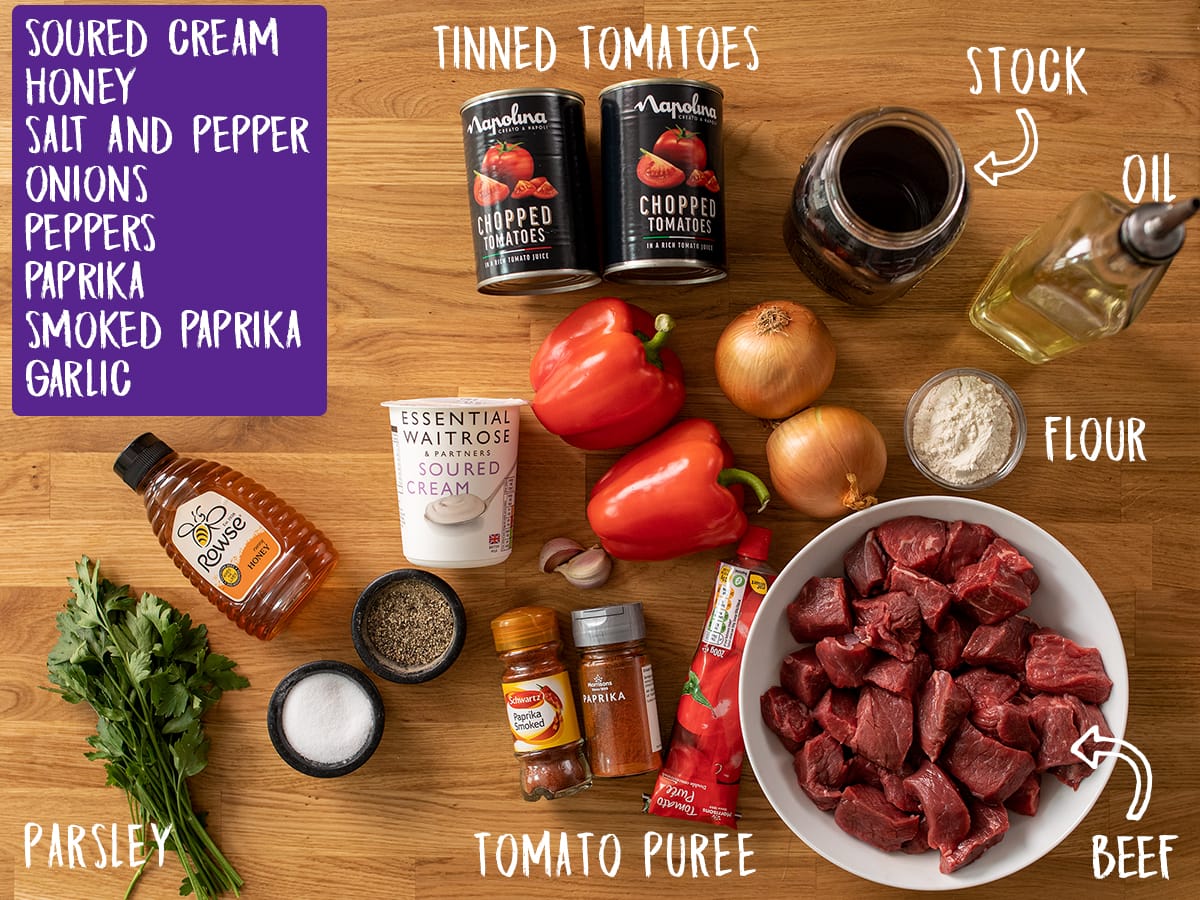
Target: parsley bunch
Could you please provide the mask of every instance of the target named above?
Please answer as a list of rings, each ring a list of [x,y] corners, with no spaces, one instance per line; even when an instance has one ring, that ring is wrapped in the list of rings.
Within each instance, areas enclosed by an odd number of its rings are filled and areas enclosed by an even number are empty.
[[[86,758],[104,760],[108,783],[126,791],[133,820],[148,828],[150,821],[171,829],[164,843],[178,855],[186,876],[179,893],[206,900],[228,890],[236,894],[243,881],[206,831],[191,802],[185,780],[206,768],[209,745],[200,719],[215,703],[224,691],[245,688],[250,682],[234,672],[235,662],[209,651],[206,626],[193,624],[162,599],[147,593],[136,600],[127,586],[117,586],[100,577],[99,566],[84,556],[76,565],[77,577],[68,579],[74,593],[55,620],[61,637],[48,656],[49,679],[68,703],[88,702],[98,716],[97,732],[87,739],[93,749]],[[145,868],[138,868],[126,897]]]

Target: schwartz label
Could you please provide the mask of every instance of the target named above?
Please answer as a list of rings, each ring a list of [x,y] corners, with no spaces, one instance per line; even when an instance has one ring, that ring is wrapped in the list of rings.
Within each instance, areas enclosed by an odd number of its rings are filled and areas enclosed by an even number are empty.
[[[240,603],[282,553],[279,542],[253,515],[221,494],[209,491],[179,506],[176,511],[172,529],[172,542],[189,564],[207,581],[233,602]]]

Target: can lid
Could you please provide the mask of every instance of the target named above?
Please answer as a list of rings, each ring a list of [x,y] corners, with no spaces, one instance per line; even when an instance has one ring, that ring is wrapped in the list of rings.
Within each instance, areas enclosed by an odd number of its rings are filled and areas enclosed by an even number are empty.
[[[737,555],[760,561],[767,561],[769,553],[772,534],[770,530],[760,526],[750,525],[737,546]]]
[[[550,642],[559,639],[559,629],[555,611],[549,607],[539,606],[525,606],[512,609],[492,620],[491,627],[496,649],[501,652]]]
[[[645,626],[641,602],[629,603],[572,611],[572,629],[575,646],[579,648],[590,647],[640,640],[645,638]]]
[[[581,104],[585,103],[583,95],[575,91],[561,88],[547,87],[543,88],[511,88],[494,90],[477,95],[465,101],[460,108],[460,114],[471,107],[490,100],[512,97],[553,96],[562,97],[579,102]]]
[[[130,487],[136,491],[149,473],[160,461],[175,451],[170,446],[149,431],[136,438],[123,450],[114,463],[114,472]]]
[[[692,79],[670,78],[642,78],[629,80],[613,84],[602,89],[599,96],[603,98],[607,94],[623,89],[641,86],[655,86],[659,85],[672,86],[697,87],[712,91],[723,98],[723,90],[710,82]]]

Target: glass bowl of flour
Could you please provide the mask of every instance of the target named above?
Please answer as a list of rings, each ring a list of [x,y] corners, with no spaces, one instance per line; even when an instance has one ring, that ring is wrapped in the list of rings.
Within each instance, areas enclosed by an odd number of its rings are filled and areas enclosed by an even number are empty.
[[[1000,378],[988,372],[972,368],[954,368],[942,372],[929,379],[911,397],[905,415],[905,440],[908,453],[915,467],[932,482],[948,490],[971,491],[989,487],[1006,477],[1017,465],[1025,445],[1027,429],[1023,407],[1014,391]]]

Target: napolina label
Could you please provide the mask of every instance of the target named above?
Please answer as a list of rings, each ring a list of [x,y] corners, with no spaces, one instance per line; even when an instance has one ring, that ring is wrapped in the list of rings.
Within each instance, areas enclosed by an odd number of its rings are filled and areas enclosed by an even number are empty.
[[[464,105],[461,112],[478,290],[485,293],[546,293],[584,288],[599,281],[593,226],[590,177],[584,140],[583,102],[581,96],[564,90],[502,90],[478,96]]]
[[[722,96],[719,88],[699,82],[650,79],[613,85],[601,92],[602,164],[604,187],[604,276],[612,280],[635,283],[686,283],[712,281],[725,277],[726,259],[721,126]]]
[[[176,509],[170,538],[177,550],[206,581],[235,603],[241,602],[252,588],[280,556],[281,549],[278,541],[251,513],[217,492],[207,491],[181,505]]]

